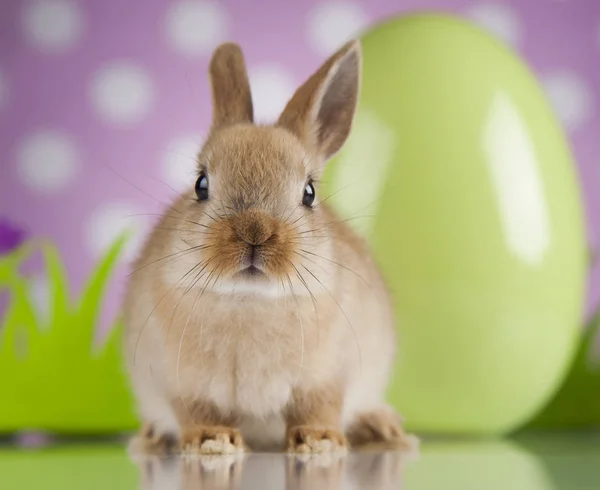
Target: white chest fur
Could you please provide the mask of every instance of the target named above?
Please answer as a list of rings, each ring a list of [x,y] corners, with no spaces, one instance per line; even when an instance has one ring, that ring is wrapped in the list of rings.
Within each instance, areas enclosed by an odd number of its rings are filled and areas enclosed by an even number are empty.
[[[181,395],[210,401],[222,409],[261,418],[279,413],[289,400],[292,388],[305,368],[307,344],[303,346],[303,334],[297,318],[290,314],[276,315],[266,309],[262,311],[244,309],[223,305],[223,311],[206,311],[198,317],[197,322],[186,330],[179,359],[178,378]]]
[[[205,373],[200,388],[217,406],[247,413],[259,417],[264,417],[280,411],[288,401],[294,380],[291,371],[282,361],[280,354],[276,353],[273,345],[260,345],[254,342],[248,342],[246,338],[232,342],[225,343],[215,353],[220,359],[228,359],[227,363],[219,363],[211,373]]]

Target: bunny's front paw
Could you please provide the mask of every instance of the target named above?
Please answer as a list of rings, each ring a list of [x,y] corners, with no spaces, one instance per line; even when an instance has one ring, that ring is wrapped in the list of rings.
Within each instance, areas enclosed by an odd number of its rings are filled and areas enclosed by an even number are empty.
[[[348,445],[345,437],[340,431],[333,429],[329,429],[307,426],[298,426],[288,430],[287,438],[288,452],[304,454],[329,453],[343,453],[347,452]]]
[[[211,454],[215,455],[222,454],[233,454],[243,452],[244,448],[242,437],[240,432],[236,428],[217,426],[198,426],[185,432],[181,440],[181,450],[183,454]]]

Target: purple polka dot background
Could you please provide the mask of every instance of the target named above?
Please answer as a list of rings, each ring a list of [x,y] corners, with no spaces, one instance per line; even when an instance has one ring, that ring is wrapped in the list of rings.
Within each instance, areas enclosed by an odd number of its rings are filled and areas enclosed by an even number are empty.
[[[117,313],[128,265],[154,217],[180,188],[194,180],[194,157],[209,126],[211,113],[207,66],[212,51],[221,41],[232,40],[241,44],[246,54],[258,120],[268,122],[274,119],[294,90],[330,53],[348,39],[384,19],[419,9],[447,12],[469,18],[509,44],[529,63],[548,95],[571,143],[585,200],[589,244],[592,251],[600,248],[600,2],[596,0],[500,0],[488,2],[469,0],[364,0],[342,1],[313,0],[279,1],[130,0],[126,2],[67,0],[13,0],[0,2],[0,217],[22,228],[28,237],[47,238],[57,244],[65,259],[74,294],[81,288],[97,260],[122,231],[128,228],[135,233],[106,299],[101,328],[112,324]],[[587,316],[600,305],[600,262],[590,269]],[[32,294],[43,314],[47,289],[35,263],[30,269]]]

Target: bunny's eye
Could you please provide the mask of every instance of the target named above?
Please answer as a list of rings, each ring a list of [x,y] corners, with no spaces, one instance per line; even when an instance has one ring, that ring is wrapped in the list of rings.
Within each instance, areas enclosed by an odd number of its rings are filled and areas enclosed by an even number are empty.
[[[302,204],[307,207],[312,207],[315,197],[315,189],[313,184],[311,180],[305,186]]]
[[[195,190],[197,197],[199,201],[203,201],[208,199],[208,178],[203,171],[199,176],[196,182],[195,186]]]

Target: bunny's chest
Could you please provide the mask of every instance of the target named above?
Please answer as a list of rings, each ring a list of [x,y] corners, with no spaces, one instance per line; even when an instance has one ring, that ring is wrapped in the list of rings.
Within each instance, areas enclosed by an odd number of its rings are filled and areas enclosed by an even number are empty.
[[[189,359],[191,363],[188,370],[188,375],[197,391],[197,396],[208,399],[221,408],[244,412],[257,416],[264,416],[281,410],[289,400],[292,388],[299,375],[303,356],[300,336],[285,330],[285,325],[276,326],[267,324],[253,330],[250,325],[229,324],[219,327],[219,335],[214,332],[203,332],[210,341],[197,340],[195,352]]]
[[[289,365],[275,354],[269,355],[270,346],[265,345],[263,350],[254,350],[238,345],[238,349],[232,353],[231,364],[218,366],[213,377],[206,385],[206,390],[208,397],[219,406],[223,406],[261,416],[281,410],[288,401],[290,396],[294,380],[294,376]]]
[[[170,350],[170,368],[179,371],[171,378],[179,380],[178,390],[201,399],[207,399],[223,410],[231,410],[261,417],[280,412],[289,400],[294,386],[305,381],[315,373],[321,371],[328,359],[332,359],[326,347],[332,342],[311,316],[314,312],[312,304],[306,305],[300,300],[298,306],[292,301],[279,303],[251,301],[244,303],[243,299],[238,301],[226,300],[207,302],[198,306],[186,327],[187,318],[174,323],[172,336],[178,335],[179,341],[168,344],[175,347]]]

